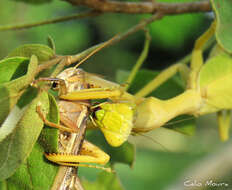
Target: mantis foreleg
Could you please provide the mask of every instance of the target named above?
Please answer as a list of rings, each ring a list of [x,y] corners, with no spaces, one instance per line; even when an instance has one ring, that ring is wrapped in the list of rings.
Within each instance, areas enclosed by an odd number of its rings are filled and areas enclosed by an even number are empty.
[[[198,75],[203,64],[203,48],[206,43],[211,37],[214,34],[216,25],[216,21],[214,21],[206,32],[202,35],[196,40],[192,54],[191,65],[191,72],[190,74],[188,87],[191,89],[197,89],[197,81]]]

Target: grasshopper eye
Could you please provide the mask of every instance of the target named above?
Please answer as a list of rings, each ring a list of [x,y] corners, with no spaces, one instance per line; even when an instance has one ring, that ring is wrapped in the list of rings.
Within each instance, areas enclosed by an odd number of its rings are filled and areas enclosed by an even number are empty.
[[[52,82],[51,87],[53,90],[58,90],[58,85],[59,87],[58,82]]]

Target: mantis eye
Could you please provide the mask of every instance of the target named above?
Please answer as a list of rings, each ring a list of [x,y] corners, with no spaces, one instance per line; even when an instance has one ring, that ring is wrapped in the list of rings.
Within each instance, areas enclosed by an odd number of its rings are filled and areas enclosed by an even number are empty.
[[[100,110],[103,110],[99,107],[97,107],[93,109],[92,115],[94,119],[97,119],[97,114],[98,116],[97,112]]]

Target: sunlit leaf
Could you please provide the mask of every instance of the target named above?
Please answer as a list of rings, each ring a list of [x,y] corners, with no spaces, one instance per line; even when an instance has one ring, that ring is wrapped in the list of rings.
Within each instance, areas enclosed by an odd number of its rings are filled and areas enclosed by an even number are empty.
[[[216,31],[216,38],[218,42],[224,49],[230,53],[232,53],[232,35],[231,37],[232,29],[232,23],[231,19],[232,15],[232,1],[230,0],[211,0],[212,6],[214,11],[216,15],[217,22]]]

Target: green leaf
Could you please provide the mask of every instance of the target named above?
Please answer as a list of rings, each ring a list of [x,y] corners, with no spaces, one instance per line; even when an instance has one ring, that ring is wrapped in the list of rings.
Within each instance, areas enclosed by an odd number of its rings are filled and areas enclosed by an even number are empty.
[[[20,57],[15,57],[11,58],[7,58],[0,61],[0,74],[1,72],[0,79],[0,84],[6,82],[13,80],[26,74],[29,61],[29,59],[28,58]]]
[[[5,179],[11,176],[21,164],[25,162],[25,160],[29,155],[43,127],[43,122],[36,111],[36,107],[39,103],[46,114],[49,110],[49,101],[47,92],[41,92],[32,102],[26,109],[19,121],[14,127],[12,131],[4,140],[0,142],[0,181]]]
[[[9,190],[7,188],[7,184],[5,180],[4,181],[0,181],[0,189],[3,190]]]
[[[16,172],[15,174],[6,180],[6,185],[7,183],[8,190],[17,190],[21,189],[26,190],[41,190],[43,189],[50,190],[52,185],[58,169],[58,166],[54,165],[49,162],[46,161],[44,157],[43,150],[44,152],[43,147],[36,143],[30,155],[27,159]]]
[[[58,139],[59,131],[58,129],[46,126],[45,126],[42,131],[40,135],[39,142],[42,146],[43,147],[45,152],[56,153],[58,152]],[[47,119],[52,122],[55,123],[59,123],[59,111],[58,106],[54,97],[50,94],[49,95],[49,103],[50,101],[49,114],[47,115]]]
[[[123,190],[122,184],[121,184],[119,179],[116,174],[112,173],[102,172],[100,173],[99,173],[98,177],[95,182],[90,182],[84,179],[83,178],[82,183],[85,189],[88,190],[100,190],[98,189],[105,190]]]
[[[37,60],[36,56],[32,56],[30,60],[30,62],[28,66],[27,74],[14,80],[0,84],[0,103],[1,107],[0,112],[0,126],[11,110],[17,102],[20,97],[23,93],[25,89],[34,79],[36,72],[38,60]]]
[[[99,147],[108,154],[110,155],[110,161],[112,164],[117,163],[122,163],[127,164],[131,167],[132,167],[134,160],[135,154],[135,150],[134,145],[130,144],[129,142],[125,142],[124,144],[119,147],[111,147],[106,141],[102,133],[98,130],[99,131],[89,131],[87,132],[86,139],[94,144]]]
[[[36,88],[29,86],[25,91],[20,98],[17,103],[17,106],[20,108],[22,108],[27,105],[31,103],[33,99],[37,96],[39,90]]]
[[[211,0],[212,6],[214,11],[216,15],[217,24],[216,29],[216,38],[218,42],[227,52],[232,53],[232,35],[231,37],[232,29],[232,23],[231,19],[232,15],[232,1],[230,0]]]
[[[210,52],[209,57],[207,58],[211,58],[215,56],[222,55],[228,55],[228,53],[224,51],[224,49],[218,44],[214,45],[214,46]]]
[[[55,52],[56,47],[55,46],[55,42],[53,38],[49,35],[47,39],[48,42],[48,46]]]
[[[174,130],[183,134],[191,136],[195,135],[196,129],[196,121],[194,117],[192,116],[185,115],[181,115],[173,119],[166,124],[165,125],[164,127],[170,129]]]
[[[15,56],[24,57],[30,58],[32,55],[36,55],[38,58],[39,62],[43,61],[47,61],[51,59],[55,56],[54,50],[53,50],[49,47],[45,45],[39,44],[28,44],[20,46],[14,50],[10,53],[8,54],[7,58],[12,57],[17,57]]]
[[[177,74],[163,84],[150,94],[150,95],[163,100],[166,100],[176,96],[180,94],[184,91],[184,85],[181,77]],[[174,119],[169,122],[171,124],[164,125],[165,128],[173,129],[174,130],[187,135],[193,135],[195,132],[195,119],[191,116],[181,116]],[[159,73],[160,72],[155,71],[145,70],[141,69],[137,74],[129,90],[130,93],[134,94],[140,90],[142,88],[150,81],[154,79]],[[119,70],[116,75],[116,79],[122,83],[126,80],[129,75],[129,71],[125,71]],[[180,121],[183,120],[185,121]]]
[[[199,74],[199,84],[206,103],[209,107],[209,110],[207,110],[207,112],[211,112],[220,109],[231,109],[232,105],[232,98],[231,100],[232,94],[232,59],[230,56],[223,54],[225,55],[220,55],[213,57],[206,62],[203,66]],[[210,109],[211,107],[212,109],[211,111]]]
[[[12,1],[23,2],[30,4],[41,4],[50,2],[53,0],[14,0]]]
[[[52,128],[48,128],[52,130],[48,130],[47,128],[43,128],[42,132],[32,151],[27,159],[20,167],[15,173],[15,174],[6,180],[7,185],[10,190],[16,190],[20,189],[33,190],[50,189],[52,185],[58,170],[58,166],[51,163],[44,158],[44,151],[52,150],[57,151],[58,145],[58,129]],[[46,115],[50,122],[58,123],[59,121],[58,107],[57,107],[55,99],[50,95],[48,93],[49,105],[49,113]]]

